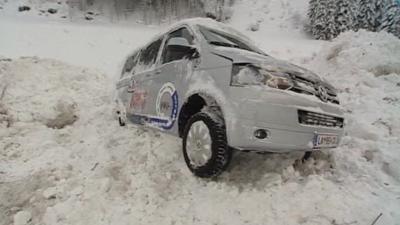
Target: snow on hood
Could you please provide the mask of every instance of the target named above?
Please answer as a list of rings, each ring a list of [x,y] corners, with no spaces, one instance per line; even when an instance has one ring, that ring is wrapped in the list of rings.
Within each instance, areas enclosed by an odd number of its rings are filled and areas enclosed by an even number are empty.
[[[270,56],[257,53],[241,49],[219,46],[215,46],[217,47],[213,47],[212,52],[215,54],[232,59],[234,63],[253,63],[262,67],[268,70],[275,71],[279,71],[295,75],[310,80],[314,82],[319,82],[326,83],[327,86],[333,88],[319,77],[318,75],[306,69],[301,67],[282,60],[276,59]]]
[[[245,35],[237,30],[228,25],[221,22],[219,22],[209,18],[203,18],[197,17],[199,18],[193,18],[181,20],[181,21],[174,24],[170,27],[177,27],[182,25],[185,24],[191,27],[195,30],[196,30],[198,25],[199,25],[216,30],[218,30],[235,36],[239,37],[244,41],[250,44],[253,44],[251,40]]]

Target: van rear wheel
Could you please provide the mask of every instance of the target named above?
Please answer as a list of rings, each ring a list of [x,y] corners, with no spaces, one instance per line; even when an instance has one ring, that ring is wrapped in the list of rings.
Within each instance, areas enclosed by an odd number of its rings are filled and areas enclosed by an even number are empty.
[[[120,126],[125,126],[126,124],[126,122],[120,117],[122,116],[118,116],[118,121]]]
[[[192,116],[186,124],[183,135],[183,153],[186,164],[194,175],[204,178],[210,178],[218,175],[226,169],[230,162],[232,154],[231,148],[227,145],[226,130],[223,120],[214,112],[199,112]]]

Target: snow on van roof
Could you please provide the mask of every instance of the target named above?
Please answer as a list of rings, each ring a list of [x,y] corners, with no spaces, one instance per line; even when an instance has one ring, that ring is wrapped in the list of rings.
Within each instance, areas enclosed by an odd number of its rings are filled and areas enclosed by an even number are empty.
[[[252,42],[249,38],[240,32],[229,26],[221,22],[219,22],[210,18],[204,18],[198,17],[196,18],[191,18],[182,20],[171,25],[168,30],[170,30],[183,25],[187,25],[191,27],[195,27],[198,25],[204,26],[213,29],[217,30],[240,37],[242,39],[249,42]]]
[[[226,24],[217,21],[213,19],[209,18],[195,17],[197,18],[190,18],[181,20],[172,24],[161,30],[151,38],[143,45],[139,46],[129,53],[125,58],[127,58],[131,56],[141,49],[145,48],[146,46],[160,38],[167,33],[175,29],[185,25],[190,27],[197,35],[201,35],[198,31],[198,25],[203,26],[212,29],[220,31],[238,37],[243,41],[245,41],[248,45],[252,46],[257,49],[259,49],[255,43],[245,35]]]
[[[194,18],[184,19],[174,23],[172,25],[168,26],[164,29],[163,29],[155,35],[145,44],[133,50],[129,55],[129,56],[148,45],[148,44],[153,42],[158,39],[166,33],[177,28],[181,26],[186,25],[190,27],[194,30],[197,31],[197,27],[198,25],[202,26],[227,33],[241,38],[244,41],[253,46],[256,46],[254,42],[246,36],[240,32],[229,26],[221,22],[219,22],[213,19],[209,18],[195,17],[197,18]]]

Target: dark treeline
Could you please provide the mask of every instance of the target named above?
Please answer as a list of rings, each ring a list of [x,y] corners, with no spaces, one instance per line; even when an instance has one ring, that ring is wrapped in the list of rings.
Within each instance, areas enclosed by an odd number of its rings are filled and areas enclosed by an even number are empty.
[[[203,17],[211,17],[221,21],[226,19],[230,16],[226,9],[233,4],[233,0],[70,0],[69,3],[80,8],[80,10],[85,11],[94,7],[100,7],[104,10],[110,12],[110,15],[118,19],[125,19],[134,16],[147,24],[161,23],[166,21],[200,16]]]

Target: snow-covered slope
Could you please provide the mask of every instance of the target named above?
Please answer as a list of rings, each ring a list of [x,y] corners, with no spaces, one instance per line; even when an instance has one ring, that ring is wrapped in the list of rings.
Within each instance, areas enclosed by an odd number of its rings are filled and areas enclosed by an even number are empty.
[[[400,150],[400,40],[384,33],[352,32],[344,34],[332,42],[310,41],[301,30],[294,28],[287,7],[303,12],[305,1],[244,1],[236,6],[230,25],[245,32],[252,18],[264,18],[259,30],[246,32],[261,47],[272,55],[292,60],[317,72],[339,89],[341,102],[346,111],[346,136],[340,148],[316,154],[305,164],[299,163],[300,153],[262,155],[247,153],[236,154],[229,172],[214,180],[203,180],[194,177],[185,166],[182,156],[180,140],[135,126],[120,128],[111,113],[112,83],[123,56],[155,34],[159,28],[138,26],[131,27],[72,24],[56,22],[27,22],[4,16],[0,21],[0,55],[5,56],[0,58],[0,225],[19,224],[31,220],[30,224],[217,224],[370,224],[382,212],[377,224],[400,224],[400,175],[399,170]],[[268,23],[271,13],[288,16]],[[257,9],[257,16],[251,17],[252,9]],[[258,6],[266,4],[266,13]],[[39,56],[23,58],[19,56]]]
[[[346,110],[346,130],[347,136],[342,147],[350,147],[351,151],[347,154],[342,156],[346,164],[360,160],[370,162],[370,166],[363,167],[365,173],[370,175],[374,174],[383,181],[392,179],[400,182],[400,155],[398,151],[400,143],[400,41],[392,35],[385,33],[376,33],[361,31],[356,33],[352,32],[345,33],[324,47],[320,54],[310,61],[309,66],[321,74],[339,89],[341,104]],[[355,162],[356,167],[361,166]]]
[[[0,15],[5,16],[9,18],[13,18],[15,20],[39,20],[44,21],[48,20],[63,21],[69,20],[70,12],[66,0],[60,0],[56,1],[52,0],[0,0]],[[19,8],[25,6],[25,9]]]
[[[10,57],[29,56],[38,56],[62,60],[72,64],[96,69],[115,77],[116,73],[120,68],[126,56],[139,46],[145,44],[148,39],[158,32],[155,27],[146,27],[136,24],[135,29],[125,26],[119,26],[115,27],[96,25],[72,24],[48,22],[28,21],[16,21],[6,18],[0,21],[0,26],[3,31],[0,37],[0,54]]]

